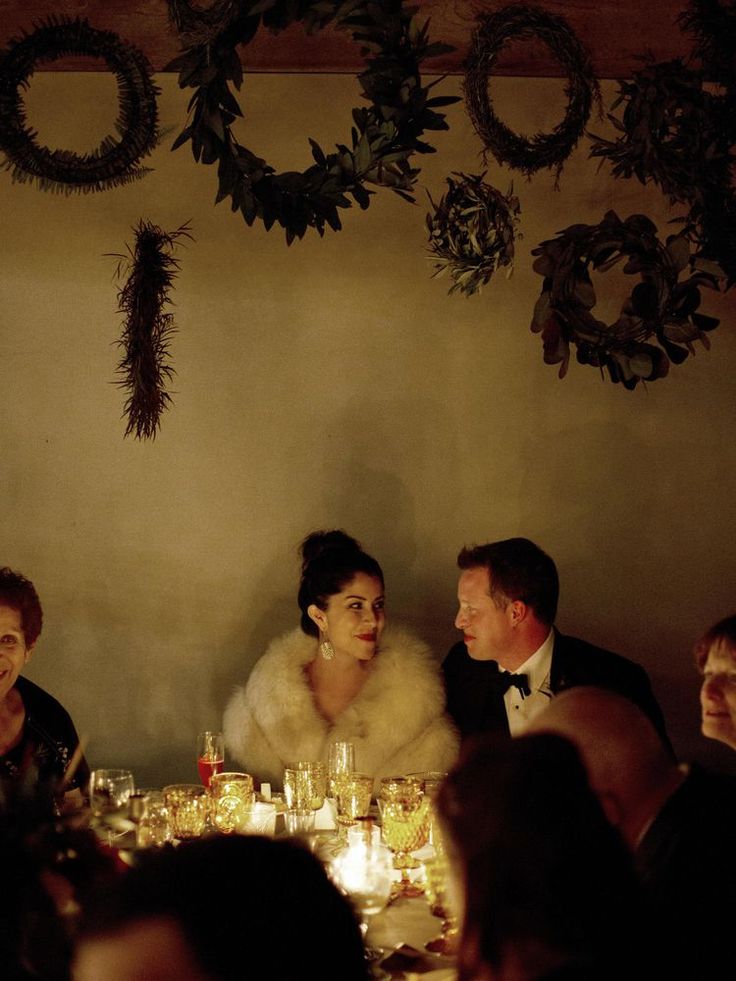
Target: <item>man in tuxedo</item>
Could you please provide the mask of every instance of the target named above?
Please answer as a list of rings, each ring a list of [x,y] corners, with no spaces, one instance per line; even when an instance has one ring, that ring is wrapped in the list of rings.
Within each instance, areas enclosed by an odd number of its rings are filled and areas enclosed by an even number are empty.
[[[736,825],[736,777],[708,772],[694,765],[677,765],[651,723],[632,702],[611,691],[590,687],[581,687],[563,693],[530,723],[528,733],[551,733],[568,738],[578,750],[588,772],[589,781],[611,823],[619,830],[632,853],[649,908],[652,947],[659,951],[661,977],[702,981],[728,976],[732,967],[732,951],[722,938],[732,935],[733,919],[732,898],[736,892],[736,852],[733,848],[733,830]]]
[[[454,625],[463,632],[463,640],[451,649],[443,663],[448,709],[463,738],[481,732],[520,733],[554,696],[566,689],[582,685],[594,685],[616,691],[635,702],[649,716],[668,746],[665,723],[645,669],[622,656],[558,632],[554,627],[560,583],[554,561],[534,543],[523,537],[463,549],[457,559],[460,572],[458,591],[459,610]]]

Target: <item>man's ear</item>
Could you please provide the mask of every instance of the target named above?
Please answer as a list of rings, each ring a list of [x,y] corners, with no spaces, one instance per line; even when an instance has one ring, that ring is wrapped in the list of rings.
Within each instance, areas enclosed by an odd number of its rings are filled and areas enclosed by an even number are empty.
[[[509,603],[507,610],[510,622],[513,627],[519,626],[526,618],[528,613],[528,607],[522,600],[514,600]]]
[[[307,609],[307,613],[310,618],[322,633],[325,633],[327,629],[327,620],[326,613],[314,604],[310,604]]]

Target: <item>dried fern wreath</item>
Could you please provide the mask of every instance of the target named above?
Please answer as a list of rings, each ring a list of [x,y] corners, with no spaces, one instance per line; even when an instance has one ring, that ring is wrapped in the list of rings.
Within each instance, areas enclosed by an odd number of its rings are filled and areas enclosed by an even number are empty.
[[[560,364],[559,377],[564,377],[568,368],[571,344],[576,345],[578,362],[607,369],[611,381],[632,390],[640,382],[665,377],[671,363],[678,364],[694,353],[693,342],[699,339],[707,349],[709,345],[706,333],[718,326],[718,319],[699,313],[700,286],[718,290],[719,277],[716,273],[696,268],[688,278],[680,282],[680,275],[691,263],[689,245],[684,235],[670,236],[665,245],[657,236],[656,226],[644,215],[633,215],[623,221],[611,210],[598,225],[574,224],[533,250],[535,271],[544,277],[543,290],[535,306],[531,329],[542,334],[545,364]],[[639,276],[616,321],[608,326],[594,316],[596,297],[589,271],[605,272],[623,260],[623,273]]]
[[[14,41],[0,57],[0,150],[5,158],[3,166],[11,171],[13,180],[20,182],[36,182],[40,188],[65,193],[100,191],[133,181],[149,171],[139,165],[141,158],[150,153],[159,141],[157,97],[159,91],[152,82],[150,65],[142,52],[113,33],[92,28],[84,19],[72,20],[54,17],[39,25],[34,32]],[[69,54],[99,57],[105,61],[118,83],[119,115],[115,126],[119,137],[107,136],[94,151],[83,155],[63,149],[52,150],[37,141],[35,132],[27,125],[22,93],[39,63],[56,59]]]
[[[584,133],[594,99],[600,103],[600,90],[587,53],[565,20],[534,6],[510,5],[490,14],[481,14],[478,18],[479,27],[473,35],[469,54],[464,65],[466,72],[463,85],[468,112],[477,134],[499,163],[522,171],[527,177],[543,168],[556,168],[558,177],[563,164]],[[534,135],[528,139],[512,131],[495,114],[488,91],[489,77],[499,52],[512,39],[527,39],[536,37],[546,44],[569,77],[566,91],[568,102],[563,120],[550,133]]]
[[[418,173],[409,162],[413,154],[434,152],[422,138],[425,131],[447,129],[443,114],[438,109],[458,101],[456,97],[429,96],[431,86],[422,87],[419,69],[421,61],[453,49],[428,42],[427,24],[419,25],[414,11],[399,0],[268,0],[240,0],[236,17],[226,2],[216,5],[216,15],[203,28],[207,40],[196,42],[183,33],[185,51],[166,68],[179,71],[179,85],[196,89],[188,105],[192,116],[171,149],[190,141],[195,161],[218,165],[218,202],[229,197],[232,210],[240,213],[248,226],[260,219],[268,230],[276,223],[285,229],[287,245],[313,227],[322,236],[326,225],[340,231],[340,210],[351,206],[350,196],[364,209],[369,206],[370,185],[388,187],[410,202]],[[311,139],[313,163],[303,172],[278,173],[262,158],[238,143],[230,126],[242,112],[229,86],[239,89],[244,75],[236,47],[249,44],[262,25],[276,34],[297,21],[311,34],[332,23],[335,28],[351,33],[367,60],[359,79],[368,106],[352,110],[351,145],[338,144],[334,153],[326,153]],[[168,0],[174,21],[190,23],[196,38],[197,24],[186,20],[189,4],[183,0]]]

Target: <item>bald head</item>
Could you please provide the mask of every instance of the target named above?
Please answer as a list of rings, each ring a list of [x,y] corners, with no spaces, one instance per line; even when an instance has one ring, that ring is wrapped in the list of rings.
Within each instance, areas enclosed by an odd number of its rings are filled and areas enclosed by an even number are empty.
[[[618,828],[632,847],[636,845],[641,832],[682,779],[682,775],[650,720],[633,702],[611,691],[590,687],[575,687],[556,696],[543,711],[531,721],[525,732],[551,732],[566,737],[576,746],[585,764],[591,785],[598,795],[609,818]]]

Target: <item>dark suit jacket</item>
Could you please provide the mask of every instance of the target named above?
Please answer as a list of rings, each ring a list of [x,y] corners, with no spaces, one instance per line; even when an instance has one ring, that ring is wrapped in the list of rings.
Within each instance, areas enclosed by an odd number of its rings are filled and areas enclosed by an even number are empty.
[[[730,977],[733,969],[733,951],[725,937],[733,936],[733,898],[736,894],[736,852],[732,843],[736,824],[736,778],[707,772],[693,765],[685,780],[666,802],[646,832],[635,853],[635,862],[648,899],[654,938],[663,959],[661,977],[677,981],[708,981]]]
[[[637,704],[651,720],[669,746],[663,714],[654,696],[647,673],[641,666],[616,653],[597,647],[579,639],[561,634],[555,630],[550,679],[550,686],[555,695],[566,689],[586,685],[600,687],[617,692]],[[447,708],[463,738],[481,732],[509,733],[508,724],[503,698],[494,688],[492,675],[496,672],[495,662],[473,660],[468,654],[464,643],[460,642],[451,649],[443,663],[447,697]]]

